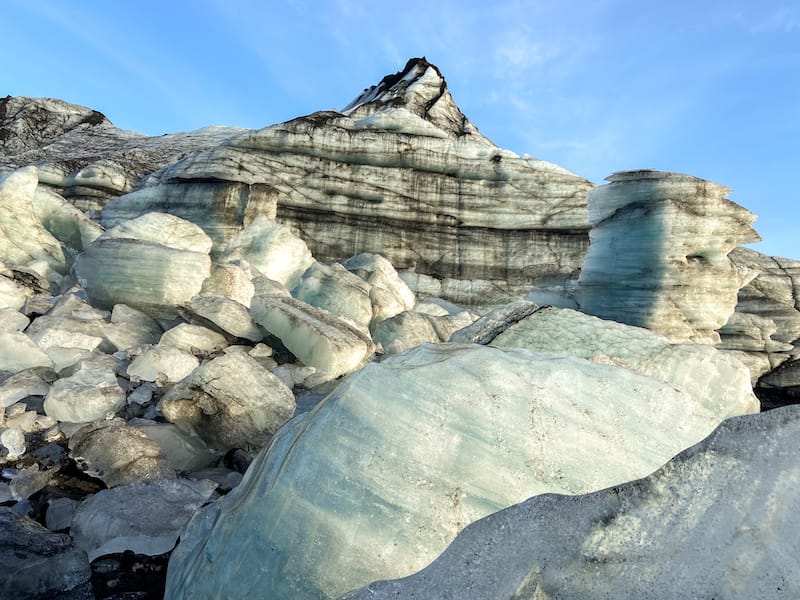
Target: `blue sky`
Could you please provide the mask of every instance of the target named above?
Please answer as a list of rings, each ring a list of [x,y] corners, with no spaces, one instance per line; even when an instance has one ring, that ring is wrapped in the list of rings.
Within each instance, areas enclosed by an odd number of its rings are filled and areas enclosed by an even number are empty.
[[[219,124],[258,128],[321,109],[342,108],[364,88],[401,68],[409,57],[424,55],[440,67],[459,106],[478,128],[499,146],[554,162],[598,183],[617,169],[648,168],[685,172],[732,187],[731,198],[760,216],[755,226],[765,241],[752,247],[764,253],[800,259],[800,218],[794,180],[800,172],[800,0],[705,0],[658,2],[619,0],[574,0],[469,2],[404,0],[400,2],[207,0],[177,1],[0,0],[0,52],[5,58],[0,75],[0,94],[56,97],[103,111],[117,126],[155,135]]]

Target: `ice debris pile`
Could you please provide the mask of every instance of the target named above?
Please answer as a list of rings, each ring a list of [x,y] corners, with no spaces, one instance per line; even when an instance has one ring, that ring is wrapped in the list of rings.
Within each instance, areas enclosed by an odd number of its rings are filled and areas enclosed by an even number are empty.
[[[800,263],[738,247],[754,238],[751,214],[725,199],[726,188],[685,175],[652,171],[618,172],[601,188],[554,165],[498,149],[459,111],[437,67],[415,58],[339,111],[324,111],[256,131],[216,128],[152,138],[118,130],[98,112],[50,99],[0,98],[0,462],[0,533],[7,588],[18,598],[108,598],[130,593],[173,598],[244,598],[266,588],[277,600],[402,592],[437,597],[505,598],[544,594],[670,597],[668,586],[627,581],[616,566],[640,559],[639,546],[648,546],[648,565],[689,556],[688,591],[769,597],[798,577],[797,567],[772,555],[792,556],[797,533],[783,522],[797,479],[793,407],[758,418],[750,414],[800,398]],[[708,553],[674,554],[697,537],[732,549],[706,570]],[[469,579],[459,574],[469,557],[507,541],[508,547]],[[667,502],[681,526],[668,528],[657,518]],[[577,568],[567,587],[558,587],[565,564]],[[702,585],[691,577],[696,571],[713,573]],[[652,583],[668,578],[670,572],[653,569]]]

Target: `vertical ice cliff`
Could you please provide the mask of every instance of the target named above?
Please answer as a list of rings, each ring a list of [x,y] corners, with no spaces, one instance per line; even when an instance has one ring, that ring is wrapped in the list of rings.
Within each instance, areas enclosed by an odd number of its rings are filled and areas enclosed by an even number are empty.
[[[445,280],[468,281],[449,288],[457,300],[490,302],[487,290],[502,298],[513,292],[523,293],[537,278],[564,277],[579,268],[588,243],[585,196],[592,183],[545,161],[522,158],[489,142],[458,109],[439,70],[424,59],[411,59],[404,69],[365,91],[344,110],[319,112],[238,136],[156,172],[134,193],[116,198],[104,208],[102,218],[106,226],[151,211],[168,212],[200,224],[215,241],[213,256],[250,217],[246,204],[232,205],[231,210],[207,212],[212,192],[202,190],[208,186],[240,186],[276,202],[277,219],[295,228],[319,261],[338,259],[364,252],[380,253],[399,269],[411,269]],[[183,190],[190,186],[197,201],[194,209]]]
[[[704,343],[718,343],[720,338],[717,332],[735,311],[738,290],[745,283],[728,255],[738,245],[761,240],[751,226],[756,216],[726,198],[730,190],[720,185],[687,175],[649,170],[618,172],[607,178],[610,184],[593,189],[587,197],[590,224],[590,247],[582,267],[577,295],[581,310],[600,317],[646,328],[661,333],[674,341],[688,340]]]

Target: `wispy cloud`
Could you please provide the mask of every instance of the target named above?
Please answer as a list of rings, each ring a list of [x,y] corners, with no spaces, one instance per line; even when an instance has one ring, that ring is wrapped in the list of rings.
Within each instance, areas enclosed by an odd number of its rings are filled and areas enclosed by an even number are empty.
[[[119,50],[120,44],[115,44],[112,23],[102,22],[102,12],[89,15],[72,5],[43,2],[26,2],[20,6],[40,17],[49,21],[124,71],[146,83],[157,88],[165,94],[171,95],[174,86],[158,75],[156,69],[132,55]],[[92,27],[87,27],[87,23],[93,23]]]
[[[748,25],[748,30],[753,33],[788,33],[800,29],[800,10],[795,7],[783,7],[761,17]]]

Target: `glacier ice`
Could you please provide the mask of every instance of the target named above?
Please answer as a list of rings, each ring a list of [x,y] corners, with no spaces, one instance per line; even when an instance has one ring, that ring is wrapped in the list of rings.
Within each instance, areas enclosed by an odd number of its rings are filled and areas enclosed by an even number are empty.
[[[208,253],[211,246],[211,239],[196,225],[166,214],[150,213],[131,221],[127,221],[105,232],[84,252],[77,256],[75,270],[78,280],[94,304],[101,307],[111,308],[116,304],[125,304],[158,318],[175,318],[178,308],[200,292],[203,282],[210,274],[211,262]]]
[[[166,598],[244,597],[259,589],[269,589],[272,598],[331,598],[379,578],[405,576],[428,564],[468,523],[540,492],[581,493],[645,476],[677,452],[709,434],[721,420],[689,396],[670,385],[617,366],[519,349],[428,344],[368,366],[349,377],[312,411],[289,422],[251,465],[243,482],[220,503],[195,515],[170,560]]]
[[[195,511],[211,497],[215,487],[204,481],[197,482],[181,479],[162,479],[153,481],[137,481],[99,492],[80,504],[73,519],[71,533],[77,547],[85,551],[91,561],[104,554],[121,553],[128,550],[138,554],[157,555],[170,551],[177,540],[183,526]],[[144,512],[148,518],[141,518]]]
[[[656,600],[676,600],[686,598],[747,598],[780,599],[800,596],[797,556],[800,546],[799,495],[800,467],[796,458],[800,447],[800,410],[795,405],[761,414],[730,418],[707,438],[681,453],[649,477],[578,497],[540,495],[471,524],[429,567],[404,580],[377,582],[341,600],[382,600],[392,598],[457,598],[467,600],[523,598],[646,598]]]
[[[69,439],[70,456],[87,474],[102,480],[109,488],[135,481],[173,478],[175,474],[159,445],[148,437],[145,432],[134,427],[127,426],[123,420],[118,419],[98,420],[86,425],[75,432]]]
[[[368,331],[343,318],[290,297],[267,295],[260,295],[253,298],[250,311],[255,321],[268,332],[278,337],[291,352],[306,365],[328,374],[330,379],[334,379],[344,374],[352,372],[363,365],[373,353],[374,346]]]
[[[156,382],[162,385],[179,381],[189,375],[193,370],[199,366],[200,362],[193,354],[168,344],[159,344],[143,349],[141,353],[131,362],[127,369],[127,373],[130,377],[145,381]]]
[[[650,329],[665,335],[674,341],[690,340],[711,344],[719,342],[718,331],[735,310],[738,290],[744,283],[728,255],[737,245],[761,240],[751,226],[756,216],[726,198],[730,190],[720,185],[687,175],[648,170],[617,172],[608,178],[609,184],[591,190],[587,196],[591,242],[582,266],[576,294],[581,310],[600,317]]]
[[[44,408],[47,415],[55,418],[59,421],[78,423],[88,422],[104,418],[120,409],[125,404],[125,393],[120,387],[113,371],[107,367],[88,365],[67,377],[62,377],[53,383],[45,399]]]
[[[292,393],[276,376],[245,353],[233,352],[216,357],[197,368],[181,383],[170,388],[162,398],[161,409],[165,417],[181,428],[197,435],[213,448],[224,451],[237,447],[256,451],[269,441],[272,436],[293,414],[295,403]]]
[[[302,274],[313,262],[312,256],[305,242],[294,234],[289,227],[276,222],[263,215],[259,215],[228,243],[223,253],[224,261],[245,260],[262,274],[292,289],[297,285]]]
[[[749,372],[739,361],[707,345],[687,343],[672,344],[665,337],[648,330],[598,318],[569,309],[544,307],[511,324],[491,341],[491,345],[499,347],[518,347],[579,357],[598,362],[608,362],[622,366],[668,383],[685,392],[719,418],[759,411],[759,403],[752,391]]]

